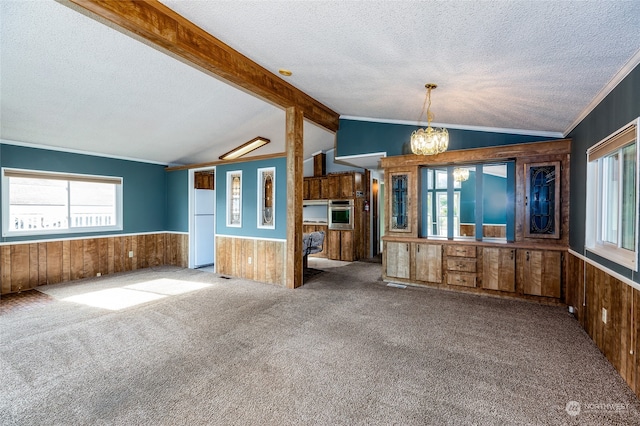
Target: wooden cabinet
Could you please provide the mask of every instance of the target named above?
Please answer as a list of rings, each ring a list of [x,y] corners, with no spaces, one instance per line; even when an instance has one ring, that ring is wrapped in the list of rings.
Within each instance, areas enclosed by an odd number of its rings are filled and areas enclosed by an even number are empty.
[[[410,244],[401,242],[387,242],[385,245],[384,258],[385,262],[386,274],[388,277],[392,277],[408,279],[410,278]]]
[[[421,281],[438,283],[442,283],[442,245],[436,244],[414,243],[415,257],[415,270],[414,275],[416,280]]]
[[[557,298],[561,297],[562,255],[561,251],[519,249],[518,252],[518,278],[523,294]]]
[[[303,185],[303,198],[306,200],[312,200],[327,199],[329,198],[328,183],[326,177],[305,177]]]
[[[446,254],[447,284],[468,287],[476,287],[476,273],[477,263],[475,246],[446,245]]]
[[[215,185],[214,172],[212,171],[203,171],[199,172],[194,172],[194,185],[195,189],[206,189],[213,190],[215,189]]]
[[[482,288],[491,290],[495,290],[511,292],[515,292],[515,249],[503,248],[485,247],[481,249],[482,251]]]
[[[331,174],[327,176],[328,188],[328,199],[351,199],[356,197],[356,190],[362,191],[361,184],[362,176],[360,173],[351,172],[347,173],[341,173]],[[360,189],[356,189],[356,181],[360,181]]]
[[[353,231],[337,230],[328,230],[327,257],[334,260],[351,261],[355,260],[353,240]]]

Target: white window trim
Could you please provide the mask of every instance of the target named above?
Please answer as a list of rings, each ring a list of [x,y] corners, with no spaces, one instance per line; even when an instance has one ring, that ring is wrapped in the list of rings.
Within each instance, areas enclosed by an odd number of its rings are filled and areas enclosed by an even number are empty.
[[[636,126],[635,133],[636,155],[636,193],[640,188],[640,146],[638,137],[640,132],[640,118],[629,123],[597,143],[587,150],[587,182],[585,244],[586,250],[634,271],[638,271],[638,261],[640,205],[640,196],[636,195],[635,218],[635,246],[633,251],[621,248],[616,245],[601,240],[600,218],[602,202],[602,188],[600,184],[600,176],[602,172],[599,168],[599,160],[610,153],[614,152],[620,148],[613,149],[595,160],[589,161],[589,154],[596,148],[605,144],[613,138],[631,126]]]
[[[56,172],[38,170],[11,168],[3,168],[1,169],[2,193],[1,201],[2,205],[2,237],[11,237],[33,236],[88,233],[123,231],[123,191],[124,181],[123,177]],[[100,180],[119,181],[116,185],[116,224],[109,226],[77,227],[70,227],[66,229],[52,229],[32,231],[14,231],[10,230],[9,215],[9,205],[10,201],[9,186],[9,178],[5,176],[5,172],[13,172],[31,174],[35,178],[40,177],[44,179],[48,177],[55,177],[59,179],[66,177],[82,181]]]
[[[235,170],[233,171],[226,171],[226,185],[227,189],[226,198],[226,226],[234,228],[242,228],[242,198],[242,186],[243,182],[242,175],[242,170]],[[240,179],[239,207],[239,218],[238,223],[232,223],[231,220],[232,196],[232,177],[235,175],[239,175]]]
[[[258,190],[257,195],[257,228],[262,229],[275,229],[276,186],[276,171],[275,167],[269,167],[265,168],[257,168],[257,186]],[[264,211],[263,199],[264,191],[264,179],[263,173],[269,173],[270,171],[272,175],[272,193],[273,201],[272,205],[273,213],[273,217],[272,224],[268,225],[263,225],[263,220],[262,222]]]

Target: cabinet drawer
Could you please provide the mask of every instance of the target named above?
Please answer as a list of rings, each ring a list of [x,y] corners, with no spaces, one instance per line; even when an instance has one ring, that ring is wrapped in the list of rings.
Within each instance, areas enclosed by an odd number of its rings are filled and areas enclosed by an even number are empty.
[[[466,246],[450,245],[446,245],[446,252],[447,256],[458,257],[471,257],[476,258],[476,246]]]
[[[476,259],[451,258],[447,260],[447,269],[451,271],[474,272],[476,272]]]
[[[447,273],[447,283],[450,285],[456,285],[468,287],[476,287],[476,274],[452,273]]]

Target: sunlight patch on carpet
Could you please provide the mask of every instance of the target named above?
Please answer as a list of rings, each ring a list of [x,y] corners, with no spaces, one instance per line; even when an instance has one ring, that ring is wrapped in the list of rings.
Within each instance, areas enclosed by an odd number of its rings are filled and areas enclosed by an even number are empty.
[[[61,300],[111,310],[119,310],[167,297],[168,296],[123,288],[112,288],[68,297]]]
[[[211,286],[211,284],[188,282],[177,280],[163,278],[146,281],[122,287],[88,292],[61,299],[61,300],[110,310],[119,310],[165,298],[169,296],[174,296],[202,289]]]

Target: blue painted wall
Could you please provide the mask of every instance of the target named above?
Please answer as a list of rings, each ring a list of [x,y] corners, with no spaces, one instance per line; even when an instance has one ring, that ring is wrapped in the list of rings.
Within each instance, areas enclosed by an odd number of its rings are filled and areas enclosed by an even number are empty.
[[[286,181],[286,157],[272,159],[231,164],[216,167],[216,234],[265,238],[286,239],[286,204],[287,200]],[[257,168],[276,167],[275,177],[276,191],[275,229],[258,229],[257,224],[257,201],[258,183]],[[242,170],[242,228],[226,227],[226,207],[227,187],[226,177],[227,171]]]
[[[507,220],[507,194],[507,179],[492,175],[484,174],[483,189],[483,224],[505,224]]]
[[[585,214],[586,200],[586,150],[626,124],[640,116],[640,67],[636,67],[601,103],[568,135],[572,140],[571,171],[570,179],[571,183],[570,196],[571,207],[570,212],[570,246],[574,251],[582,253],[615,271],[640,283],[640,278],[630,270],[585,251],[585,226],[586,218]]]
[[[12,237],[2,238],[2,242],[49,239],[57,239],[67,237],[75,237],[124,233],[134,233],[164,231],[165,227],[165,211],[166,207],[165,186],[166,173],[165,166],[153,164],[95,156],[4,144],[0,144],[0,166],[7,167],[47,171],[123,177],[123,232],[114,232],[61,234],[42,236]]]
[[[341,119],[339,130],[336,137],[336,156],[343,156],[377,152],[386,152],[388,156],[393,156],[411,153],[409,141],[411,133],[419,128],[416,126]],[[549,137],[509,134],[468,130],[448,129],[450,138],[449,150],[455,150],[488,147],[558,139]]]
[[[188,170],[178,170],[176,171],[166,172],[166,224],[165,228],[167,231],[182,232],[188,232],[189,220],[188,195],[189,197],[189,182],[188,180],[189,174]]]

